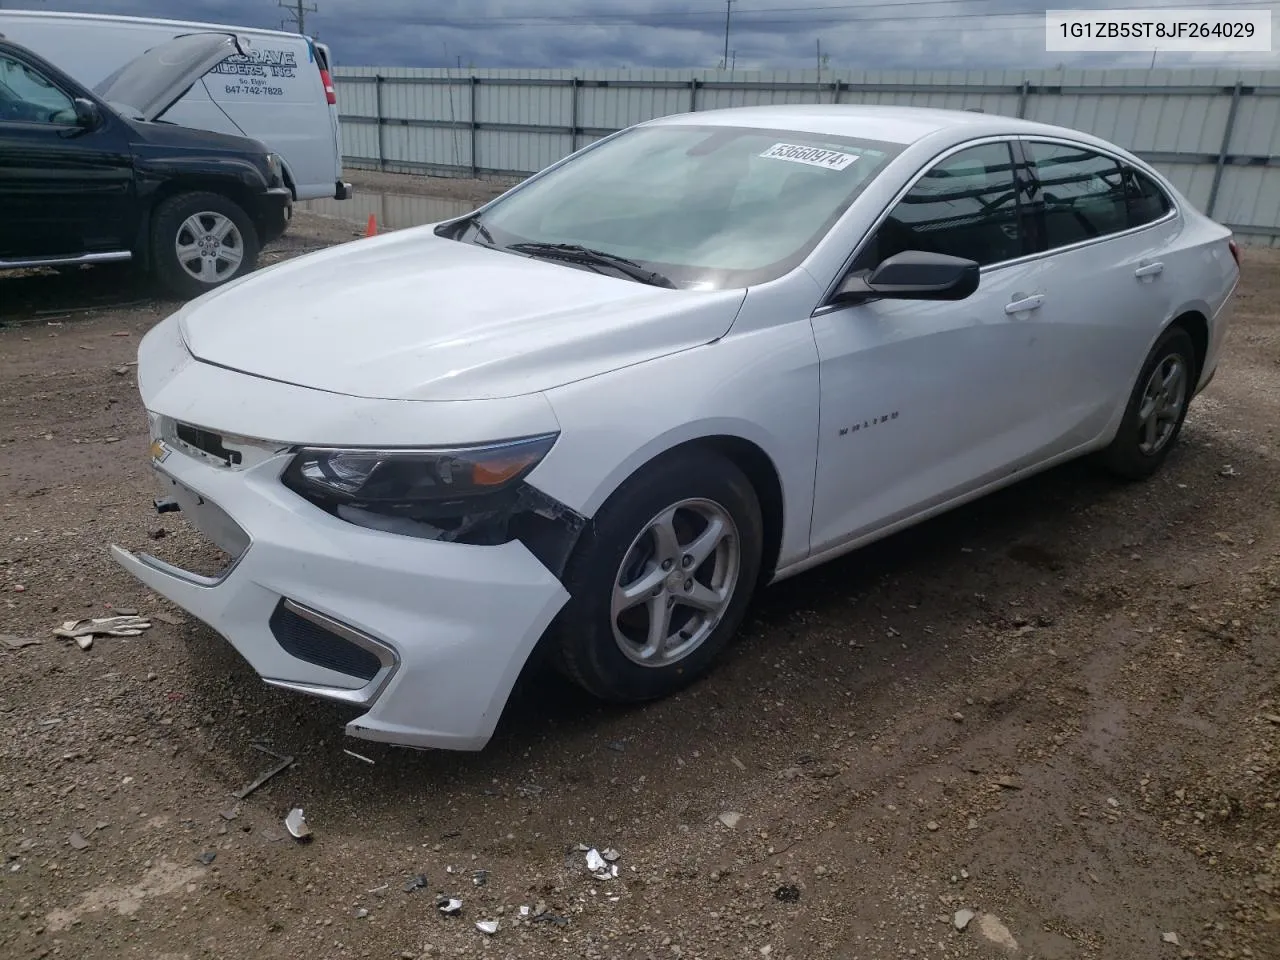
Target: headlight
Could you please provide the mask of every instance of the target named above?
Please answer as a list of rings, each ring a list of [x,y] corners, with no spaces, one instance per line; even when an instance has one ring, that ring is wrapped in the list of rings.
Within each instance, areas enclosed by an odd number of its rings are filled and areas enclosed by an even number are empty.
[[[476,527],[514,512],[519,499],[522,479],[540,462],[555,443],[556,433],[479,446],[427,450],[301,449],[281,477],[287,487],[323,509],[349,522],[386,531],[444,540],[462,539]]]

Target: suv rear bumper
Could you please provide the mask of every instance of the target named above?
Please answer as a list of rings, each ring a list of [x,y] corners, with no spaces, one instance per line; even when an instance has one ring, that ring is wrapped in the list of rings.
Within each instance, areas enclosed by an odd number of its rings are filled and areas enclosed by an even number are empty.
[[[342,181],[335,181],[335,188],[334,199],[341,200],[349,199],[353,193],[353,188],[351,183]]]

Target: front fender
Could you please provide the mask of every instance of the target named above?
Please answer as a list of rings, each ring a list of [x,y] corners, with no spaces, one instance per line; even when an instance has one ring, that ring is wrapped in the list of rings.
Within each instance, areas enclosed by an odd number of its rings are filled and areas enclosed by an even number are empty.
[[[529,476],[528,483],[584,516],[592,517],[619,486],[643,466],[672,448],[703,438],[726,436],[743,439],[760,448],[775,466],[783,495],[782,539],[778,567],[807,556],[812,507],[819,404],[818,355],[808,322],[794,322],[729,336],[707,345],[546,391],[562,433],[550,453]]]

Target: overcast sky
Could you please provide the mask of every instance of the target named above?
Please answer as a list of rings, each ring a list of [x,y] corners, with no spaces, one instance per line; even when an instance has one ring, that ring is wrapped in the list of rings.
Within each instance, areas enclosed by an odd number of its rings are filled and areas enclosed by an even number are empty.
[[[716,67],[724,54],[725,0],[308,0],[307,31],[330,45],[339,64],[367,66],[445,66],[508,67]],[[843,0],[733,0],[730,40],[737,69],[808,68],[815,66],[818,40],[831,69],[1051,68],[1061,63],[1082,67],[1151,65],[1151,54],[1081,55],[1044,52],[1044,6],[1028,0],[900,0],[896,3]],[[2,7],[173,17],[239,25],[279,28],[285,13],[274,0],[13,0],[0,0]],[[1055,9],[1151,7],[1155,9],[1223,7],[1270,11],[1280,4],[1251,0],[1131,0],[1123,5],[1102,0],[1076,0],[1048,5]],[[1160,53],[1156,66],[1280,66],[1280,58],[1273,54],[1214,56]]]

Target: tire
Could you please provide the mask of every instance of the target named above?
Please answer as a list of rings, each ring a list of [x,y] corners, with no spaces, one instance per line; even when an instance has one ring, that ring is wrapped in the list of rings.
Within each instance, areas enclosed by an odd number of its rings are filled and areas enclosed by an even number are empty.
[[[710,450],[685,449],[653,462],[628,479],[607,501],[583,535],[567,567],[563,581],[571,597],[549,631],[552,659],[562,672],[596,698],[613,703],[634,703],[661,698],[687,686],[705,673],[739,627],[759,577],[763,540],[761,509],[750,481],[730,460]],[[684,551],[655,550],[659,542],[651,524],[678,505],[671,529],[677,540],[671,546],[693,546],[715,519],[724,536],[701,563],[683,564]],[[655,657],[653,643],[648,663],[642,663],[652,613],[661,606],[669,612],[671,642]],[[645,599],[619,613],[615,632],[615,585],[633,586],[649,579],[659,596],[646,589]],[[690,599],[710,600],[718,586],[723,600],[717,611],[706,613],[689,604]],[[659,551],[673,564],[668,572],[661,570]]]
[[[256,228],[244,210],[232,200],[222,195],[208,192],[194,192],[175,195],[161,202],[154,213],[151,230],[151,252],[154,275],[165,289],[183,299],[196,297],[252,270],[256,264],[260,247]],[[189,272],[178,252],[179,243],[192,250],[192,259],[186,261],[207,272],[204,280]],[[217,244],[208,234],[210,228],[226,231]],[[210,255],[207,259],[199,254],[202,242]],[[196,234],[192,228],[198,223],[204,234]],[[238,252],[239,261],[232,264],[232,254]]]
[[[1100,464],[1118,478],[1135,481],[1149,478],[1161,467],[1179,437],[1194,390],[1196,371],[1196,357],[1194,345],[1188,333],[1181,326],[1172,326],[1164,332],[1150,352],[1132,392],[1117,434],[1099,456]],[[1165,400],[1156,402],[1163,405],[1166,415],[1159,418],[1154,432],[1143,415],[1148,401],[1156,388],[1156,376],[1165,377],[1176,369],[1181,381],[1164,394]],[[1150,445],[1153,434],[1157,442]]]

